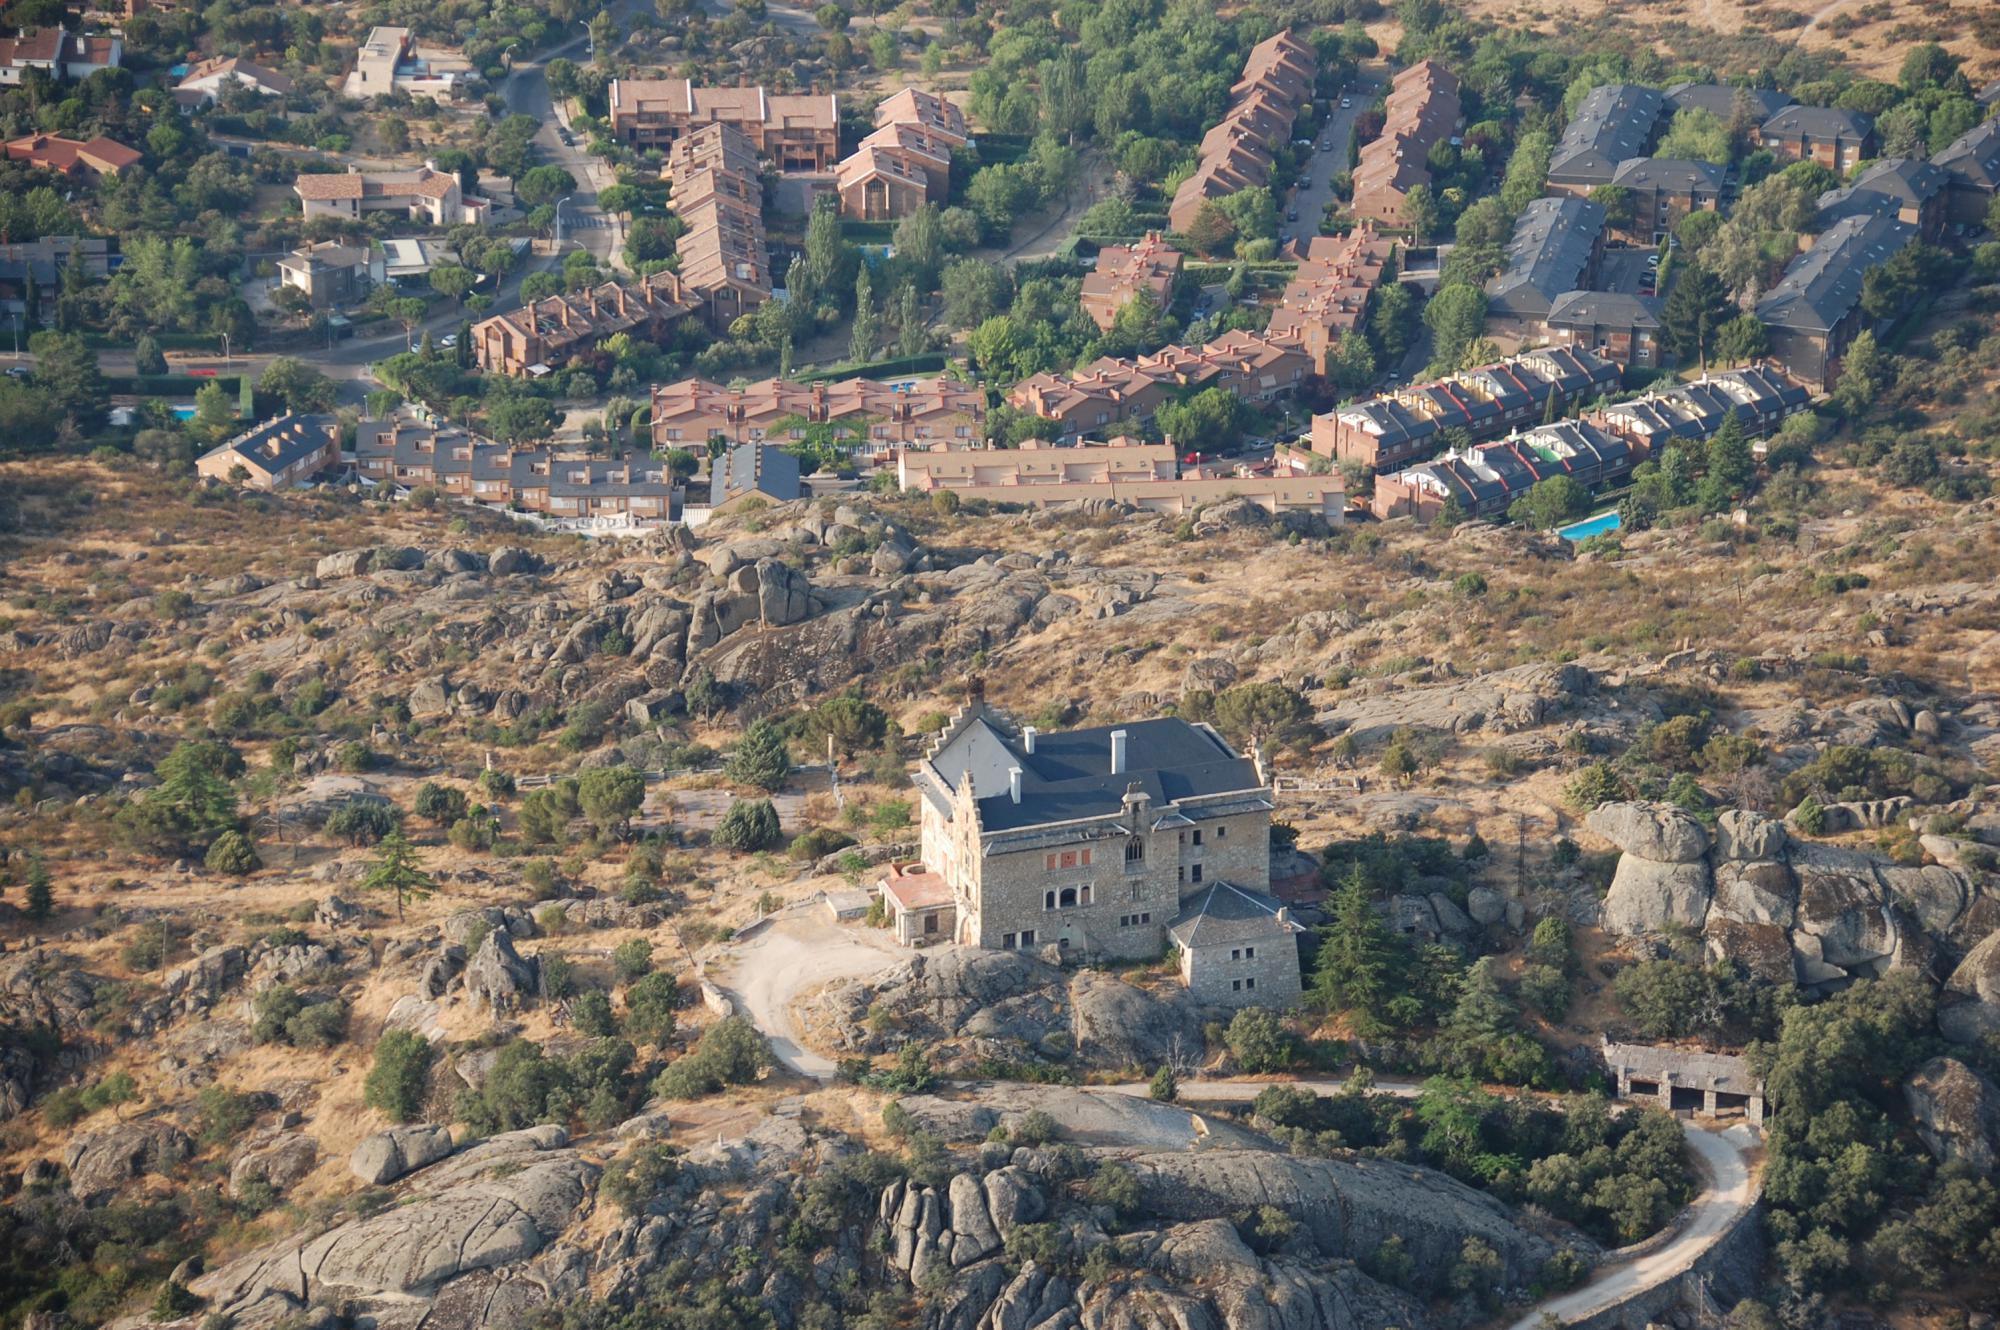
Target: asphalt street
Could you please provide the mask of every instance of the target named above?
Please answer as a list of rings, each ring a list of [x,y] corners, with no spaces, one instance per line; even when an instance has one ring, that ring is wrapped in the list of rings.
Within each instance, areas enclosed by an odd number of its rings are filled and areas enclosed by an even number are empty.
[[[1326,207],[1334,198],[1331,184],[1332,176],[1349,169],[1348,149],[1356,119],[1371,104],[1382,86],[1380,72],[1364,66],[1353,82],[1334,97],[1332,109],[1301,175],[1303,182],[1283,203],[1279,229],[1281,243],[1296,240],[1303,242],[1320,233],[1320,222]],[[1338,104],[1343,94],[1352,104],[1345,109]],[[1298,220],[1288,220],[1294,211]]]

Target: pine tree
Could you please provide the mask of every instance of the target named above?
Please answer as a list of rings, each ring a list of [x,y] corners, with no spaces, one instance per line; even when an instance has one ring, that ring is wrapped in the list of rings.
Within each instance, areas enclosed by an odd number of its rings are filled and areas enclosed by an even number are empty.
[[[1179,1090],[1178,1079],[1171,1065],[1162,1064],[1151,1080],[1148,1093],[1153,1100],[1166,1103],[1174,1103],[1178,1098]]]
[[[769,719],[761,719],[752,724],[725,764],[724,774],[731,781],[773,792],[780,787],[791,770],[791,760],[782,734]]]
[[[31,919],[37,922],[45,921],[53,913],[54,903],[52,878],[44,862],[37,856],[31,863],[28,871],[25,904],[26,912]]]
[[[1444,1033],[1451,1042],[1462,1046],[1490,1044],[1509,1032],[1513,1024],[1515,1010],[1502,992],[1491,956],[1484,957],[1467,970],[1457,1001],[1444,1027]]]
[[[1747,489],[1755,474],[1755,464],[1748,433],[1739,415],[1732,411],[1709,442],[1707,452],[1707,475],[1729,494],[1735,494]]]
[[[424,899],[436,890],[437,883],[423,871],[416,858],[414,849],[399,827],[386,834],[379,845],[377,855],[361,885],[367,890],[392,891],[395,895],[399,921],[403,918],[405,899]]]
[[[1360,863],[1353,864],[1333,897],[1330,921],[1320,929],[1321,945],[1313,995],[1316,1003],[1327,1010],[1347,1009],[1354,1014],[1358,1032],[1369,1033],[1383,1024],[1383,1011],[1398,968],[1395,944],[1381,915],[1374,908],[1366,875]]]
[[[1729,299],[1729,292],[1722,282],[1699,262],[1688,263],[1675,282],[1662,308],[1663,331],[1668,345],[1682,361],[1697,361],[1704,372],[1721,327],[1740,313]]]

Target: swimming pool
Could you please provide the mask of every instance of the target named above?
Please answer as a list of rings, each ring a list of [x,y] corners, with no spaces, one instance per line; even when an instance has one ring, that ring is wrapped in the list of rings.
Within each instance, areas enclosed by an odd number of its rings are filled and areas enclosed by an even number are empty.
[[[197,413],[197,407],[192,404],[174,404],[170,409],[176,418],[184,421],[193,419]]]
[[[1594,536],[1618,530],[1622,524],[1617,510],[1611,510],[1560,529],[1558,533],[1562,538],[1574,542],[1579,542]]]

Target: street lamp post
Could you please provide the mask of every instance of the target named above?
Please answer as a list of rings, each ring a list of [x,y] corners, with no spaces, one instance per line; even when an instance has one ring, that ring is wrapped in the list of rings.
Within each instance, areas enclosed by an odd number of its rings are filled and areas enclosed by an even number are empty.
[[[563,241],[563,207],[573,200],[574,195],[570,195],[558,200],[555,211],[555,249],[559,254]]]
[[[224,360],[225,366],[230,362],[230,335],[226,332],[221,334],[224,347]]]
[[[586,31],[588,57],[590,62],[594,64],[595,60],[595,54],[594,33],[591,28],[590,20],[580,20],[580,25],[584,27]]]

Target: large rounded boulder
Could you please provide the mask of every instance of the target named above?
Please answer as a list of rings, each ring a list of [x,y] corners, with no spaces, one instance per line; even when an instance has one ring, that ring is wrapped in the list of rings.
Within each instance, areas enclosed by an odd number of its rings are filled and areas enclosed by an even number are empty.
[[[1624,853],[1659,863],[1677,864],[1701,862],[1710,845],[1706,828],[1688,812],[1669,803],[1615,802],[1602,805],[1587,816],[1586,824],[1593,833],[1610,841]]]

